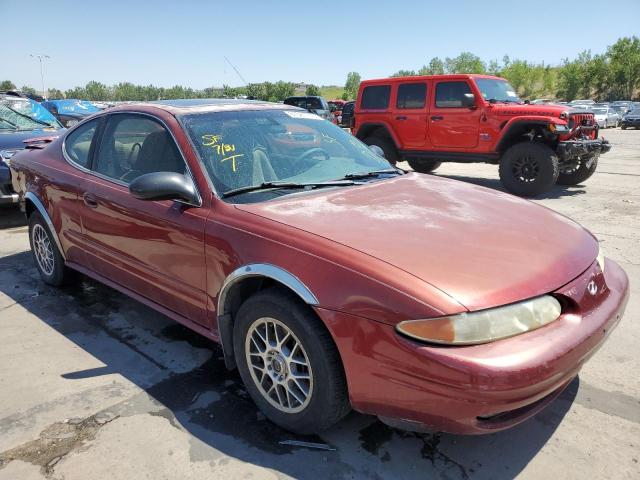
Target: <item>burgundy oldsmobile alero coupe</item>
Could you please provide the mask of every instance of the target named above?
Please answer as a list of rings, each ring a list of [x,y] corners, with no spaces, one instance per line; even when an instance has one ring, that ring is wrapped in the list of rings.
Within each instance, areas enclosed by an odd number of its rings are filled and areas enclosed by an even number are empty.
[[[13,180],[28,215],[31,246],[40,277],[50,285],[62,285],[74,269],[120,290],[222,345],[228,367],[237,368],[252,398],[269,419],[289,430],[306,433],[321,430],[337,422],[352,408],[401,427],[471,434],[492,432],[515,425],[540,411],[564,389],[620,320],[628,297],[628,280],[620,266],[600,254],[597,240],[580,225],[543,207],[503,193],[447,179],[398,170],[345,131],[312,114],[290,106],[248,101],[187,100],[123,106],[105,111],[78,124],[45,147],[26,150],[12,158]]]

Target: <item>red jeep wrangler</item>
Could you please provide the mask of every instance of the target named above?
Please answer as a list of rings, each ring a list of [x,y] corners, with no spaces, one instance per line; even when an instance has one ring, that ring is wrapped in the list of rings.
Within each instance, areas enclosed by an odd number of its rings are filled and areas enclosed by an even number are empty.
[[[611,147],[605,139],[598,139],[598,127],[591,112],[574,109],[565,105],[531,105],[520,100],[513,89],[505,79],[490,76],[466,75],[415,76],[363,81],[360,85],[356,104],[354,134],[366,144],[380,146],[391,163],[406,160],[414,170],[425,173],[433,171],[443,162],[483,162],[499,165],[499,175],[503,184],[510,192],[524,196],[534,196],[550,190],[556,182],[565,185],[579,184],[591,176],[596,169],[598,156],[609,151]]]

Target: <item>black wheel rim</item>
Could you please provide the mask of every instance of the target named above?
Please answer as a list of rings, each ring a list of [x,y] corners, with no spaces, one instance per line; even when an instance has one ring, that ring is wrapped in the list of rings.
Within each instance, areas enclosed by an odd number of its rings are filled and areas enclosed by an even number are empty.
[[[520,156],[512,163],[512,172],[515,178],[524,183],[530,183],[535,181],[538,177],[540,172],[539,163],[534,157],[528,156]]]

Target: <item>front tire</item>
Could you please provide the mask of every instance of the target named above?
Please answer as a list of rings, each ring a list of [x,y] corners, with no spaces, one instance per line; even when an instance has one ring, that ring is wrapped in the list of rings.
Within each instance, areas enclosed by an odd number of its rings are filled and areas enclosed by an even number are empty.
[[[568,170],[560,170],[557,180],[557,184],[564,185],[576,185],[585,181],[595,173],[598,162],[598,158],[596,155],[587,167],[590,159],[580,160],[576,168]]]
[[[442,162],[434,160],[415,160],[407,160],[408,163],[414,171],[421,173],[430,173],[437,169],[441,164]]]
[[[341,419],[350,409],[344,372],[337,349],[329,333],[318,317],[292,293],[275,288],[271,288],[253,295],[243,303],[237,314],[234,329],[234,352],[239,371],[245,385],[253,400],[268,419],[285,429],[300,434],[310,434],[326,429]]]
[[[509,148],[502,157],[499,168],[499,176],[506,189],[513,194],[526,197],[539,195],[548,191],[555,185],[559,172],[558,159],[553,150],[545,144],[530,142],[522,142]]]
[[[64,260],[50,231],[49,227],[40,213],[36,211],[30,215],[28,222],[29,226],[29,239],[34,262],[42,280],[46,283],[53,286],[61,286],[68,282],[72,277],[72,273],[64,264]]]
[[[379,147],[383,150],[386,160],[390,162],[393,166],[399,161],[397,149],[391,140],[378,136],[371,136],[366,138],[362,141],[367,145],[375,145]]]

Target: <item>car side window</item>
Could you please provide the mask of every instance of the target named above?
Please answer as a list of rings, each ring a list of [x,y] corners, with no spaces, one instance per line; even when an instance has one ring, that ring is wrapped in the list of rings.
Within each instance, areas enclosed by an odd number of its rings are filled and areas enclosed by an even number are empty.
[[[365,87],[362,94],[361,105],[361,109],[387,109],[389,102],[391,89],[390,85],[383,85],[379,86],[371,86]]]
[[[406,83],[399,85],[398,89],[396,107],[399,109],[419,109],[424,108],[426,100],[426,83]]]
[[[93,167],[96,172],[127,184],[136,178],[144,174],[156,172],[172,172],[184,174],[186,170],[186,166],[171,135],[162,124],[146,116],[123,114],[114,114],[109,117]]]
[[[85,123],[69,133],[65,140],[65,154],[76,164],[83,167],[88,168],[90,158],[89,158],[91,146],[98,124],[98,118]]]
[[[472,93],[466,81],[452,81],[450,82],[441,82],[436,85],[436,107],[443,108],[460,108],[464,106],[463,102],[465,95]]]

